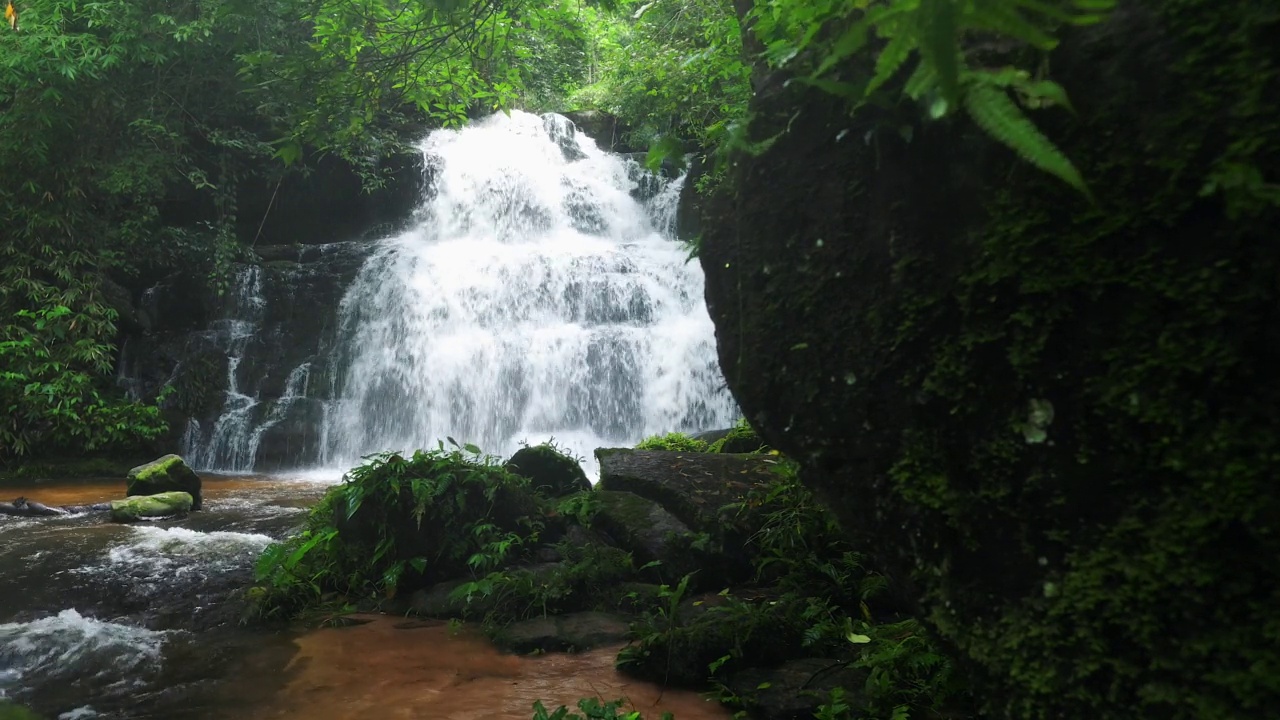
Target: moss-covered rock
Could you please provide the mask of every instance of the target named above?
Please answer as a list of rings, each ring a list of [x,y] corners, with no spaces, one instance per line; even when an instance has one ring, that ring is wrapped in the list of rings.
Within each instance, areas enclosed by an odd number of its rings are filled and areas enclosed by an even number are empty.
[[[150,462],[133,468],[128,472],[126,496],[146,496],[169,492],[185,492],[193,498],[192,510],[200,510],[202,506],[201,497],[201,481],[199,476],[189,468],[181,457],[175,454],[169,454]]]
[[[748,424],[743,422],[731,429],[722,437],[713,442],[708,448],[709,452],[739,454],[756,453],[764,451],[768,448],[755,430]]]
[[[144,518],[157,518],[185,514],[193,509],[193,498],[189,493],[173,491],[146,496],[136,496],[110,502],[110,517],[113,522],[134,522]]]
[[[596,494],[599,498],[599,507],[594,524],[603,530],[625,550],[631,552],[641,563],[658,562],[677,576],[695,569],[683,552],[693,534],[689,527],[657,503],[628,492],[597,490]]]
[[[578,461],[551,444],[545,443],[520,449],[508,460],[505,467],[508,471],[529,479],[531,485],[536,492],[545,497],[556,498],[591,489],[591,484]]]
[[[833,503],[847,529],[914,601],[914,610],[956,657],[989,718],[1222,719],[1263,715],[1280,705],[1280,567],[1280,414],[1280,353],[1280,250],[1275,189],[1280,158],[1280,69],[1276,57],[1277,16],[1273,5],[1209,0],[1122,0],[1107,24],[1067,31],[1044,65],[1070,94],[1077,113],[1033,111],[1034,119],[1079,167],[1098,199],[1096,205],[1000,146],[963,118],[930,123],[912,103],[862,108],[851,121],[844,101],[795,82],[756,97],[751,137],[777,139],[760,155],[743,155],[702,223],[702,260],[721,364],[738,404],[767,443],[804,464],[803,478]],[[1006,62],[999,49],[987,48],[984,67]]]

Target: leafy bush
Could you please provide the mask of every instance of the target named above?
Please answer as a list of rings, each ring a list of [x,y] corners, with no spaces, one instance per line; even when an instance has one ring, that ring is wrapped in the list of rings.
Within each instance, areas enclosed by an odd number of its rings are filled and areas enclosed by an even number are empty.
[[[536,540],[543,527],[542,514],[526,479],[510,474],[472,446],[446,451],[442,445],[435,451],[417,451],[409,458],[384,452],[348,472],[342,484],[332,489],[310,513],[305,530],[287,541],[269,546],[258,560],[256,573],[260,585],[254,593],[260,615],[292,615],[332,602],[344,603],[380,595],[388,597],[449,577],[483,575],[516,558],[527,544]]]
[[[636,449],[649,450],[658,450],[682,452],[709,452],[709,447],[708,443],[679,432],[672,432],[665,435],[656,435],[645,439],[636,445]]]
[[[0,405],[7,411],[0,417],[0,464],[33,454],[47,456],[57,453],[79,454],[107,447],[120,451],[139,447],[168,430],[157,406],[111,396],[112,347],[99,339],[102,334],[114,332],[114,312],[98,306],[96,312],[76,313],[64,305],[52,305],[33,310],[19,310],[0,329]]]

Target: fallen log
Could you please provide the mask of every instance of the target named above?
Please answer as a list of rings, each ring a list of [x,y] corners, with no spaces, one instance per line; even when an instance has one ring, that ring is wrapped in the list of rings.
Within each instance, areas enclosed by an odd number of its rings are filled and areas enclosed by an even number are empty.
[[[70,506],[50,506],[22,497],[20,497],[9,503],[0,502],[0,514],[23,517],[51,517],[90,512],[110,510],[110,505],[106,503]]]

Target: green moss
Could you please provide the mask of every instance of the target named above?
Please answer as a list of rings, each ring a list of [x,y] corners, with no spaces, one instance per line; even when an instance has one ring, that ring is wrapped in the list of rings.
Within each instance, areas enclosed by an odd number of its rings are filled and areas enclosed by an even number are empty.
[[[24,707],[0,699],[0,720],[42,720],[43,717]]]
[[[656,450],[680,452],[709,452],[709,446],[706,442],[691,437],[683,433],[673,432],[665,435],[656,435],[645,439],[636,445],[636,449],[647,450]]]
[[[133,522],[143,518],[163,517],[185,513],[191,511],[194,500],[188,492],[167,492],[153,495],[129,497],[123,500],[115,500],[110,503],[111,518],[113,522]]]
[[[129,474],[129,479],[145,483],[153,481],[158,478],[165,478],[175,466],[184,463],[181,457],[171,453],[151,463],[134,468]]]
[[[756,432],[744,418],[739,422],[723,437],[710,444],[708,451],[718,453],[751,453],[764,452],[769,449]]]

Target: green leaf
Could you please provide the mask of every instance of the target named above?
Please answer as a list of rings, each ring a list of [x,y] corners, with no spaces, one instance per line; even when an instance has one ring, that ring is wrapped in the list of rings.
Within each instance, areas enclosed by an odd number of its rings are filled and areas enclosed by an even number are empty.
[[[1027,161],[1062,180],[1091,198],[1089,191],[1077,169],[1048,138],[1044,136],[1016,105],[1003,89],[980,83],[971,85],[965,95],[965,106],[971,118],[992,137],[1012,149]]]

